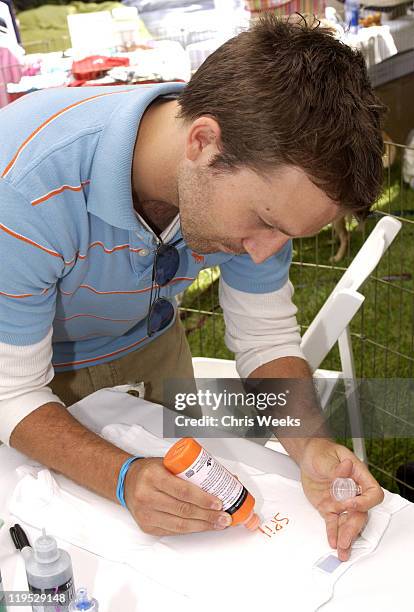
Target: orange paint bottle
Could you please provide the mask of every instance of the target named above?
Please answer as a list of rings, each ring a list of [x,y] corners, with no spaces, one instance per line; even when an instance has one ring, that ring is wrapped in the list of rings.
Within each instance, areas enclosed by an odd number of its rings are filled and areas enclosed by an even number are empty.
[[[222,510],[228,512],[232,517],[232,527],[241,524],[253,531],[258,528],[260,521],[258,516],[254,512],[255,499],[240,482],[237,478],[233,475],[193,438],[184,438],[179,440],[169,449],[164,458],[164,466],[172,473],[182,479],[191,482],[205,491],[219,498],[223,504]]]

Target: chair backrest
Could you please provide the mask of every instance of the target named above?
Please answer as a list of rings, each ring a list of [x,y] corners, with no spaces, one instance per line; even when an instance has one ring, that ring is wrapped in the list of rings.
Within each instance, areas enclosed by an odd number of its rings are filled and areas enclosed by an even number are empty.
[[[401,228],[401,222],[391,217],[384,217],[377,224],[328,298],[303,336],[301,346],[302,351],[309,363],[312,371],[317,369],[357,312],[364,301],[364,296],[357,291],[375,268]]]
[[[359,292],[345,289],[333,294],[331,294],[320,310],[303,336],[301,344],[301,349],[310,366],[312,373],[318,368],[326,356],[338,340],[340,335],[351,321],[362,304],[365,298]]]
[[[401,222],[393,217],[386,216],[379,221],[366,240],[343,275],[334,289],[333,292],[346,288],[347,289],[358,290],[364,282],[374,270],[402,227]]]

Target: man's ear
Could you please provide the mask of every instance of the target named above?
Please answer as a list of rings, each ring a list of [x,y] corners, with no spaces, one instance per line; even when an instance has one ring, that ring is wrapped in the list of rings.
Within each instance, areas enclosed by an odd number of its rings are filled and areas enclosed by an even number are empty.
[[[209,116],[202,116],[193,121],[189,127],[187,133],[185,149],[185,153],[188,160],[195,162],[203,159],[210,160],[218,154],[221,148],[221,130],[217,121],[213,118]]]

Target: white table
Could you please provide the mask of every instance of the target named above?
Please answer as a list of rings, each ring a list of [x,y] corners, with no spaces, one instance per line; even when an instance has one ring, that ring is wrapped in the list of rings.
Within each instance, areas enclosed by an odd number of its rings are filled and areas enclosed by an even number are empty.
[[[366,611],[387,612],[391,610],[407,612],[412,604],[412,556],[414,552],[414,504],[411,504],[392,517],[391,522],[377,550],[372,556],[362,560],[349,569],[336,585],[334,599],[323,607],[324,612]],[[166,609],[172,612],[193,612],[198,603],[167,588],[122,564],[110,562],[79,548],[60,543],[72,556],[77,588],[85,585],[100,602],[100,612],[157,612]],[[161,435],[162,429],[162,413],[160,407],[150,405],[137,411],[136,399],[123,393],[123,401],[116,409],[106,404],[92,410],[87,401],[71,408],[71,413],[86,425],[98,431],[105,425],[112,422],[139,423],[155,434]],[[298,478],[298,468],[289,457],[263,447],[247,440],[235,439],[207,439],[202,441],[209,450],[229,459],[236,458],[265,471],[272,470],[290,478]],[[0,531],[0,564],[5,590],[27,590],[23,559],[14,549],[7,529],[3,527]],[[27,461],[26,457],[4,446],[0,450],[0,517],[5,520],[7,528],[14,522],[7,512],[7,501],[17,480],[14,469]],[[245,612],[242,596],[240,601],[235,602],[235,609]],[[26,529],[32,539],[39,533],[34,530]],[[20,612],[30,612],[30,607],[19,607]],[[276,602],[274,594],[269,594],[269,601]],[[300,588],[300,576],[298,576],[298,588]],[[284,610],[283,612],[300,612]]]

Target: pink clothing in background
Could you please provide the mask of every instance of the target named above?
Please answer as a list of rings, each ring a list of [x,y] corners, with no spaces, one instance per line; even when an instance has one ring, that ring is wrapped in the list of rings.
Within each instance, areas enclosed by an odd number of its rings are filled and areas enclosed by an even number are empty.
[[[13,53],[6,47],[0,47],[0,108],[8,104],[7,83],[16,83],[20,81],[23,73],[23,66]]]

